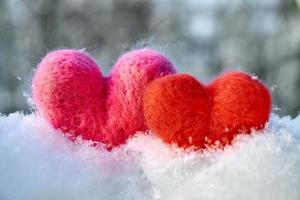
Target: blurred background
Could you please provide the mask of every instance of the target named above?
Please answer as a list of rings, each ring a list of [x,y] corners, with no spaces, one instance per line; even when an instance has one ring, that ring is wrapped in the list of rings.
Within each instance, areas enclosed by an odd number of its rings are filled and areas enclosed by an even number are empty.
[[[157,49],[167,55],[175,64],[180,72],[188,72],[206,82],[223,71],[229,69],[238,69],[245,70],[263,80],[272,90],[275,111],[281,115],[289,114],[295,116],[299,114],[300,104],[300,0],[154,0],[20,0],[0,0],[0,113],[8,113],[18,111],[31,112],[27,100],[30,95],[30,85],[34,69],[42,57],[49,51],[61,48],[72,48],[85,49],[95,57],[103,72],[107,74],[109,70],[120,54],[131,49],[143,47],[149,47]]]

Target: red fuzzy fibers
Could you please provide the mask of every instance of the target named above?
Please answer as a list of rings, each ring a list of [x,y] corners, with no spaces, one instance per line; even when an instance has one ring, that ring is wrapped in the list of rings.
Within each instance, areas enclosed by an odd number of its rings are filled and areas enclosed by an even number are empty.
[[[209,89],[212,104],[211,113],[210,128],[209,139],[213,142],[220,140],[224,143],[229,143],[238,132],[250,133],[252,128],[259,130],[263,128],[265,124],[268,120],[271,109],[272,102],[270,93],[266,87],[261,82],[242,72],[232,72],[230,73],[226,73],[215,80],[210,84]]]
[[[229,72],[221,76],[215,80],[208,86],[204,86],[194,78],[186,74],[172,75],[155,80],[146,89],[144,95],[144,114],[148,127],[161,137],[166,143],[175,143],[179,146],[184,147],[194,146],[198,148],[203,148],[209,144],[214,144],[219,141],[223,144],[229,144],[238,132],[250,133],[252,128],[259,129],[263,128],[265,124],[268,120],[271,109],[271,97],[269,92],[265,86],[259,81],[254,79],[248,74],[241,72]]]
[[[161,137],[166,143],[175,143],[181,146],[191,146],[189,145],[201,146],[204,142],[204,135],[208,133],[209,111],[209,104],[208,93],[204,86],[191,76],[184,74],[182,75],[170,75],[165,78],[161,78],[151,83],[146,89],[144,95],[144,113],[147,124],[147,126]]]

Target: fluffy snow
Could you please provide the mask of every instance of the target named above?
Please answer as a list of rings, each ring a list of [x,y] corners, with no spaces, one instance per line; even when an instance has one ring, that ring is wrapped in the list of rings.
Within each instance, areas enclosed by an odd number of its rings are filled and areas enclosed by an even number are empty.
[[[261,133],[254,133],[250,136],[242,135],[235,140],[234,145],[228,147],[224,150],[211,149],[201,152],[180,149],[166,145],[152,134],[139,133],[125,145],[111,152],[107,152],[100,147],[93,147],[87,142],[79,141],[71,142],[42,119],[34,114],[28,115],[16,113],[7,116],[0,116],[0,200],[74,200],[78,199],[93,200],[141,200],[145,199],[182,200],[300,200],[300,116],[294,119],[288,117],[280,118],[276,114],[272,116],[268,127]]]

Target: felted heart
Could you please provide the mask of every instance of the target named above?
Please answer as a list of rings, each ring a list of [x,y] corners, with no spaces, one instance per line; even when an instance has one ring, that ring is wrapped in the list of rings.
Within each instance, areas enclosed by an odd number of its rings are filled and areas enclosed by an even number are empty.
[[[60,129],[72,139],[80,136],[84,139],[92,140],[106,144],[109,147],[113,147],[123,143],[133,134],[137,131],[145,131],[147,128],[144,121],[142,106],[143,101],[142,98],[145,86],[153,80],[157,78],[174,72],[175,71],[171,62],[166,58],[157,52],[147,49],[142,49],[129,52],[120,57],[114,66],[110,76],[105,78],[95,62],[89,55],[82,51],[78,50],[61,50],[55,51],[46,55],[39,65],[33,79],[32,89],[33,93],[33,100],[39,113],[55,127]]]
[[[204,85],[191,76],[186,74],[172,75],[155,80],[146,87],[144,95],[144,114],[147,126],[167,143],[174,143],[181,147],[189,147],[194,146],[198,148],[204,148],[210,145],[219,143],[219,147],[230,143],[236,134],[243,133],[250,133],[252,129],[262,129],[268,120],[271,109],[271,97],[269,91],[261,82],[242,72],[229,72],[222,75],[208,85]]]

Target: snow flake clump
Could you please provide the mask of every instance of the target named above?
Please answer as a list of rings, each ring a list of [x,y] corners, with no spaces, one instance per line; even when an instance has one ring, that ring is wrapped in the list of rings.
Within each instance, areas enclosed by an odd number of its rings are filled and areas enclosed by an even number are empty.
[[[300,200],[300,116],[294,119],[287,117],[279,118],[276,114],[272,116],[267,128],[261,132],[250,135],[241,135],[236,138],[233,145],[227,147],[223,150],[209,149],[202,152],[196,152],[192,150],[184,150],[166,145],[159,139],[152,134],[141,133],[130,139],[127,144],[115,149],[111,153],[100,147],[92,147],[88,141],[71,142],[64,136],[35,114],[26,115],[15,113],[8,116],[0,116],[0,200],[7,200],[45,200],[49,199],[70,200],[82,199],[89,200],[107,199],[116,200],[150,200],[154,199],[171,200],[194,200],[198,199],[213,200]]]

